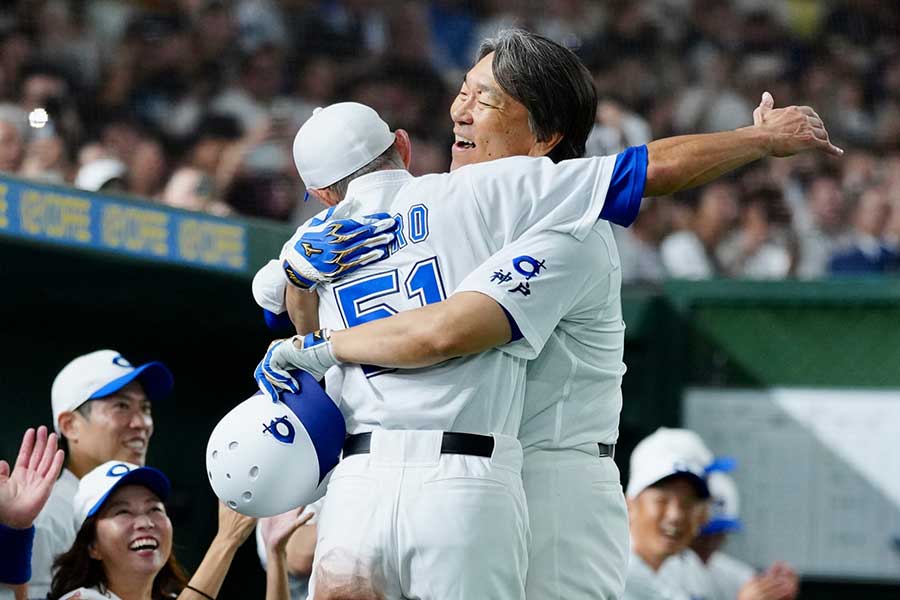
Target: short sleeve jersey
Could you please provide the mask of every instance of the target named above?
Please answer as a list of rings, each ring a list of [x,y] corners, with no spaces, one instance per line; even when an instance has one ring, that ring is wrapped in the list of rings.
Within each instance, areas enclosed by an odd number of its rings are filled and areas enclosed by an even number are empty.
[[[339,283],[319,287],[321,325],[332,329],[350,327],[445,299],[467,275],[496,252],[532,231],[546,231],[566,235],[581,242],[590,234],[603,211],[617,157],[581,159],[555,164],[547,158],[515,157],[461,168],[451,173],[414,178],[404,171],[384,171],[366,175],[351,183],[346,200],[327,215],[335,219],[384,212],[394,215],[401,227],[390,258],[365,267]],[[525,385],[525,360],[520,354],[503,349],[451,360],[426,369],[390,370],[343,364],[343,389],[341,405],[350,434],[378,428],[431,429],[516,435],[520,424]],[[497,280],[507,279],[505,273],[497,272]]]

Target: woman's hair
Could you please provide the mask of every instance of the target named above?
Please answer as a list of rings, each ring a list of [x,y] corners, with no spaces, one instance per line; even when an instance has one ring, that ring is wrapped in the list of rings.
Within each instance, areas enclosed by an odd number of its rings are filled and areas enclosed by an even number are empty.
[[[49,599],[57,600],[70,591],[83,587],[87,588],[96,587],[105,593],[107,584],[106,575],[101,561],[91,558],[89,549],[96,536],[97,517],[93,516],[86,519],[79,531],[71,548],[56,558],[53,565],[53,575]],[[165,564],[154,579],[152,593],[153,600],[177,596],[188,582],[187,576],[175,557],[173,550]]]

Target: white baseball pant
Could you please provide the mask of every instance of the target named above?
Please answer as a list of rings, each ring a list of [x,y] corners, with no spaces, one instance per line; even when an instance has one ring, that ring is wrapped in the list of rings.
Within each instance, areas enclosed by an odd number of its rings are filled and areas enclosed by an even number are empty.
[[[332,474],[318,526],[318,536],[309,599],[350,594],[354,597],[379,599],[414,598],[425,600],[524,600],[529,537],[527,508],[521,479],[522,451],[518,439],[496,434],[491,458],[441,453],[442,431],[373,431],[370,453],[352,455],[341,461]]]
[[[630,543],[626,505],[617,466],[610,457],[601,458],[596,444],[581,449],[549,450],[529,449],[525,455],[523,477],[529,512],[532,544],[530,550],[526,590],[528,600],[611,600],[620,598],[623,592]]]

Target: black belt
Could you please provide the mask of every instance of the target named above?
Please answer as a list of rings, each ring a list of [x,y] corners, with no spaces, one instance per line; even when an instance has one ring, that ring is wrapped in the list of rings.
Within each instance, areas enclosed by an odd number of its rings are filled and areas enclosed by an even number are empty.
[[[608,457],[614,460],[615,454],[615,444],[610,444],[598,443],[600,457]]]
[[[466,433],[444,432],[441,447],[441,454],[457,454],[479,456],[488,458],[492,456],[494,445],[494,439],[490,436]],[[370,453],[371,432],[349,435],[343,446],[343,456],[347,457],[352,455]]]

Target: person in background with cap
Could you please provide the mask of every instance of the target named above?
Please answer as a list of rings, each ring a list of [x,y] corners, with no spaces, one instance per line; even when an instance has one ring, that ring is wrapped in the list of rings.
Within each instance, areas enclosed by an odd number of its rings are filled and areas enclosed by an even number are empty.
[[[712,455],[693,432],[681,429],[661,428],[637,444],[631,456],[629,484],[626,491],[632,547],[626,578],[624,600],[687,600],[690,596],[661,578],[658,571],[666,560],[687,548],[699,532],[707,517],[709,493],[706,468],[712,461]]]
[[[57,434],[47,434],[47,427],[41,426],[36,430],[29,428],[25,433],[12,472],[6,460],[0,460],[0,583],[14,586],[18,597],[24,598],[27,590],[24,585],[31,577],[30,560],[34,535],[33,522],[48,500],[52,487],[62,468],[64,453],[57,449]]]
[[[667,560],[660,570],[661,577],[687,593],[693,598],[712,600],[793,600],[799,592],[798,579],[795,572],[785,563],[777,562],[764,572],[757,575],[753,567],[721,551],[730,533],[740,531],[743,527],[738,511],[739,501],[737,488],[732,478],[724,472],[713,471],[708,475],[708,485],[711,496],[711,517],[691,544],[690,548]]]
[[[77,534],[72,546],[55,559],[53,580],[49,596],[50,600],[157,600],[176,597],[180,600],[207,600],[216,598],[238,548],[246,540],[256,523],[256,519],[243,516],[220,504],[218,532],[194,576],[188,581],[173,552],[173,529],[164,505],[171,488],[168,478],[157,469],[114,460],[99,465],[81,478],[73,502]],[[287,590],[284,584],[281,599],[287,599]]]
[[[107,349],[95,351],[74,359],[61,370],[52,384],[51,397],[54,428],[61,437],[61,444],[66,453],[65,468],[56,483],[47,504],[34,523],[36,530],[31,564],[32,578],[28,587],[28,598],[45,598],[50,588],[52,563],[55,557],[71,547],[77,532],[73,517],[73,500],[80,479],[97,466],[111,460],[144,465],[152,429],[151,402],[167,396],[173,388],[173,376],[166,366],[156,361],[134,367],[117,351]],[[5,597],[0,590],[0,599]]]

